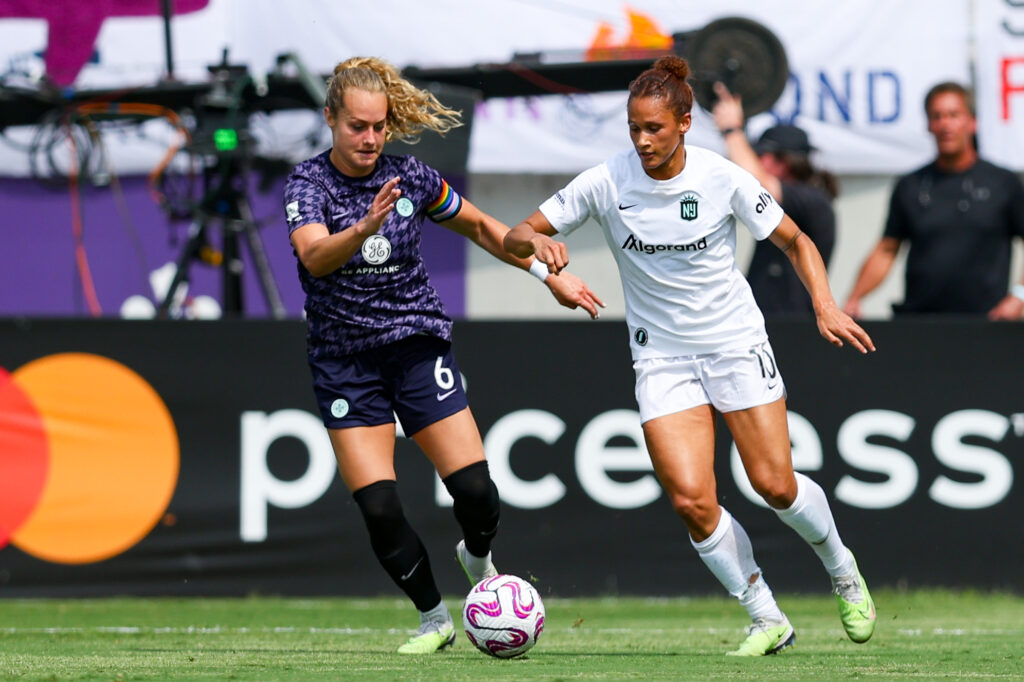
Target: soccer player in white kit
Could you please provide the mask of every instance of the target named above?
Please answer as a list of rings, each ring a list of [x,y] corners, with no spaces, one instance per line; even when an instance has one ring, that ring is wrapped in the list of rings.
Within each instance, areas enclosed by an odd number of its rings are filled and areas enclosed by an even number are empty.
[[[875,350],[869,335],[835,304],[818,250],[752,175],[714,152],[683,144],[691,122],[692,94],[686,60],[666,55],[629,85],[628,121],[633,147],[580,174],[504,237],[505,249],[522,258],[534,256],[556,273],[568,263],[567,247],[552,236],[570,233],[591,218],[600,225],[617,262],[623,286],[636,380],[636,393],[646,444],[656,472],[702,560],[730,593],[738,598],[753,620],[746,639],[731,655],[756,656],[775,653],[795,643],[795,631],[775,600],[753,556],[749,537],[737,521],[718,503],[714,470],[714,411],[721,412],[734,439],[751,484],[779,517],[813,547],[830,576],[845,631],[854,642],[868,641],[875,627],[875,607],[852,553],[840,540],[825,493],[815,482],[792,468],[784,388],[764,326],[764,319],[735,260],[736,223],[740,219],[758,240],[768,238],[786,253],[811,296],[820,333],[835,346],[847,342],[862,353]]]

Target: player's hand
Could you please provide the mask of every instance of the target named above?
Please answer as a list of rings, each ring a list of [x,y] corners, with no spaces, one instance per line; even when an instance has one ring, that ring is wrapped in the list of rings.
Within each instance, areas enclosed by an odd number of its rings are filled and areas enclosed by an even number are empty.
[[[540,261],[546,264],[550,273],[557,274],[565,268],[569,261],[567,247],[563,242],[556,241],[549,236],[539,233],[535,233],[530,240],[534,256]]]
[[[1024,302],[1012,295],[1006,295],[988,314],[988,319],[995,321],[1020,320],[1024,314]]]
[[[592,319],[599,319],[599,307],[605,307],[604,303],[589,288],[581,279],[567,271],[563,271],[556,275],[549,275],[545,282],[558,302],[562,305],[570,309],[581,307],[589,313]]]
[[[723,83],[717,81],[713,86],[717,100],[712,109],[712,116],[719,131],[734,129],[742,130],[744,126],[744,115],[740,97],[731,93]]]
[[[371,203],[371,205],[363,219],[363,234],[368,236],[378,232],[387,216],[391,213],[401,195],[401,190],[397,187],[401,178],[396,176],[384,184]]]
[[[824,338],[837,347],[842,347],[844,339],[863,354],[876,349],[868,333],[847,314],[839,309],[833,302],[824,306],[816,312],[819,331]]]

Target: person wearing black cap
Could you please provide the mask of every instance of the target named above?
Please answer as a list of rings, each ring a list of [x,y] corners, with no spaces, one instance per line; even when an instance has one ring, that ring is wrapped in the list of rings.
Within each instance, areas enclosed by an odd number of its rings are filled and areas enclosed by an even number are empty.
[[[827,267],[835,242],[835,216],[831,202],[839,192],[835,176],[812,166],[809,153],[813,150],[805,131],[795,126],[782,124],[767,129],[752,146],[744,133],[744,117],[740,99],[719,82],[714,88],[719,98],[711,113],[725,143],[728,158],[755,176],[815,244]],[[813,311],[810,297],[784,253],[765,240],[757,243],[747,273],[747,278],[759,307],[767,315],[811,315]]]

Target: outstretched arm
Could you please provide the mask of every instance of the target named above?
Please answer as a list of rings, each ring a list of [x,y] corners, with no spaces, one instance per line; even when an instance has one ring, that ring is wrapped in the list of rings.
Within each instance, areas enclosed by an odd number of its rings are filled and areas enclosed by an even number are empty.
[[[505,240],[510,232],[508,227],[496,219],[483,212],[463,198],[462,208],[457,215],[440,224],[468,238],[500,260],[543,277],[543,281],[560,304],[571,309],[582,307],[594,320],[599,317],[598,307],[604,307],[604,303],[592,292],[582,280],[568,272],[551,269],[549,264],[547,275],[541,268],[538,275],[532,253],[520,254],[504,249]]]
[[[883,237],[868,256],[861,268],[856,281],[844,307],[844,311],[851,316],[861,317],[861,299],[876,288],[885,278],[889,272],[897,256],[900,246],[900,240],[893,237]]]
[[[821,335],[834,345],[842,347],[844,339],[863,353],[876,350],[868,333],[838,307],[832,295],[828,281],[825,266],[817,249],[809,237],[804,234],[788,215],[784,215],[782,222],[768,238],[786,254],[810,295]]]
[[[509,228],[500,221],[485,213],[463,197],[461,209],[456,215],[438,224],[469,239],[498,259],[522,269],[529,269],[530,259],[517,258],[503,249],[503,239]]]

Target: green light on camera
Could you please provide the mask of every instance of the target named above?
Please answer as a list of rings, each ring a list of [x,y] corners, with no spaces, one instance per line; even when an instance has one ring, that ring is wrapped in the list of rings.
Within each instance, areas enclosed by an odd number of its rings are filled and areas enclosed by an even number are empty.
[[[238,135],[236,130],[232,129],[226,129],[222,128],[216,130],[213,135],[214,145],[218,151],[226,152],[235,150],[238,146]]]

